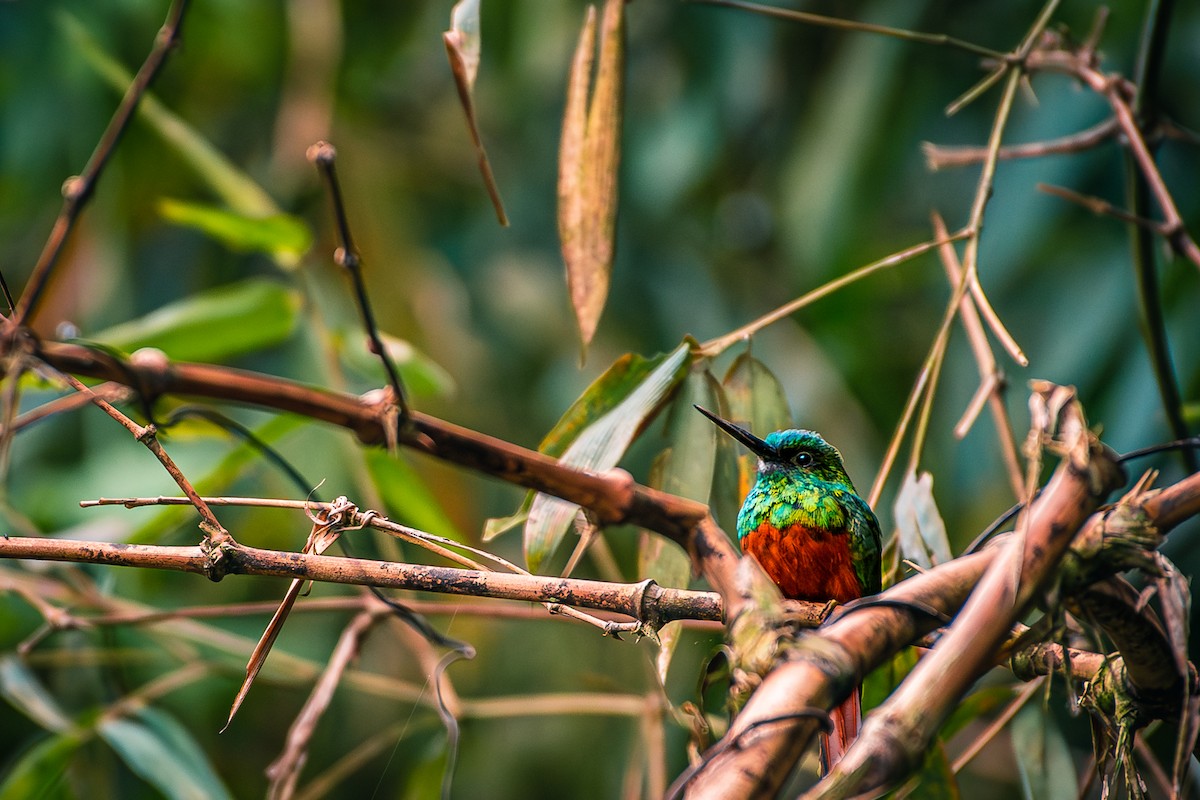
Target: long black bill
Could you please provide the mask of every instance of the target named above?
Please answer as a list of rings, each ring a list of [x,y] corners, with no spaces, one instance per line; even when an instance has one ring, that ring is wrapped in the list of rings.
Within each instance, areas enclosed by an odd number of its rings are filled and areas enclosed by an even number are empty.
[[[763,440],[755,436],[748,431],[718,416],[698,405],[694,405],[694,408],[705,416],[730,436],[745,446],[756,455],[761,458],[771,458],[777,456],[776,450]]]

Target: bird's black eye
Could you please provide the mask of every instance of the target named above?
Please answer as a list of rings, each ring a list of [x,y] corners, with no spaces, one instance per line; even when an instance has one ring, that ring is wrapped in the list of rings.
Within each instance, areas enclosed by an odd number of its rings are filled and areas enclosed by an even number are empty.
[[[794,456],[793,461],[795,464],[802,467],[811,466],[814,460],[814,456],[809,451],[801,451]]]

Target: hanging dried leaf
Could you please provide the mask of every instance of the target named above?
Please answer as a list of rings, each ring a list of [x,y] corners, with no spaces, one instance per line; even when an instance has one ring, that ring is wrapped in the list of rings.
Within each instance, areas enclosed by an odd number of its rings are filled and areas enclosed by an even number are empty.
[[[570,296],[585,352],[594,334],[607,297],[613,257],[617,209],[617,186],[624,58],[624,0],[605,0],[594,87],[591,80],[596,31],[596,7],[589,6],[571,68],[560,148],[558,189],[559,201],[559,228]]]
[[[292,581],[288,590],[253,651],[247,665],[245,679],[236,696],[221,732],[228,728],[248,693],[262,667],[303,587],[305,580],[298,578]],[[321,554],[338,539],[350,520],[354,518],[357,508],[345,497],[338,497],[329,509],[323,509],[313,516],[314,523],[302,552],[307,553]]]
[[[452,8],[450,29],[443,34],[443,38],[470,135],[477,154],[479,169],[499,222],[503,227],[509,225],[504,207],[478,127],[473,97],[473,91],[481,54],[480,13],[480,0],[461,0]]]

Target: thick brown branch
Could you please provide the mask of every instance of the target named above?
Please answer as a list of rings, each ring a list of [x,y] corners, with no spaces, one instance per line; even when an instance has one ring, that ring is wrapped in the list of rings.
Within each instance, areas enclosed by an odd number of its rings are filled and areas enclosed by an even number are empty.
[[[414,411],[412,433],[401,432],[400,445],[583,505],[602,524],[636,524],[658,531],[686,545],[693,528],[708,514],[705,505],[641,486],[620,469],[603,474],[585,473],[565,467],[552,457]],[[352,395],[325,390],[278,377],[215,365],[133,358],[129,360],[74,344],[43,342],[34,354],[63,372],[99,378],[130,386],[150,401],[164,393],[209,398],[284,411],[344,427],[368,445],[386,442],[386,409]]]

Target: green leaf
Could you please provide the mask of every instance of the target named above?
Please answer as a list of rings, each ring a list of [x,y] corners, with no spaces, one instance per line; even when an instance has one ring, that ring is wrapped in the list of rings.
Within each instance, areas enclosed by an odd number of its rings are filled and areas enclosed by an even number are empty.
[[[389,356],[399,372],[406,390],[417,396],[447,397],[453,394],[456,388],[453,377],[441,366],[406,340],[381,331],[380,335]],[[386,380],[383,366],[379,357],[367,349],[365,336],[357,327],[351,335],[340,334],[334,337],[335,345],[346,366],[365,376],[377,378],[381,383]]]
[[[731,365],[722,382],[722,387],[725,404],[716,409],[732,422],[762,436],[770,432],[794,427],[786,395],[779,380],[766,366],[747,351],[739,355]],[[737,513],[755,478],[758,458],[727,437],[721,436],[720,443],[722,472],[719,477],[718,488],[712,503],[719,519],[731,532],[735,527]]]
[[[6,655],[0,659],[0,694],[15,708],[45,729],[60,733],[70,729],[72,723],[69,717],[32,671],[16,655]]]
[[[648,359],[636,354],[626,354],[617,359],[608,369],[593,382],[567,410],[539,445],[539,451],[558,458],[579,435],[581,431],[617,406],[672,354],[663,353]]]
[[[172,800],[198,800],[230,798],[229,792],[190,733],[173,717],[157,709],[146,707],[138,710],[129,716],[102,720],[96,729],[100,737],[107,742],[131,770]]]
[[[716,406],[720,388],[704,361],[694,364],[672,403],[667,426],[668,446],[656,460],[650,476],[650,486],[703,503],[708,502],[712,486],[718,441],[716,428],[692,407],[696,404],[709,408]],[[690,558],[683,548],[659,534],[644,530],[640,533],[638,566],[640,580],[651,579],[664,586],[687,588],[691,570]],[[670,664],[682,627],[680,623],[668,623],[659,633],[659,648],[656,665],[659,681],[665,685]]]
[[[604,471],[615,466],[642,427],[659,409],[663,401],[683,377],[693,343],[685,340],[618,404],[583,430],[565,451],[560,460],[566,466],[589,471]],[[525,527],[524,539],[526,560],[530,570],[536,572],[545,560],[555,552],[579,508],[576,504],[543,494],[538,494],[533,501]]]
[[[121,324],[95,334],[92,338],[101,343],[129,352],[150,346],[163,350],[172,360],[216,362],[285,341],[295,328],[300,302],[297,294],[276,281],[252,279],[202,292],[159,308],[144,317]]]
[[[75,753],[83,741],[79,736],[72,734],[59,734],[42,740],[19,756],[9,769],[0,787],[0,800],[53,800],[76,797],[65,780],[66,772]]]
[[[760,435],[793,427],[791,411],[782,384],[769,368],[748,351],[739,355],[731,365],[724,378],[722,384],[729,407],[729,421],[746,427]]]
[[[1040,704],[1030,703],[1021,709],[1013,720],[1011,728],[1011,737],[1021,779],[1023,795],[1027,800],[1073,800],[1078,794],[1078,780],[1067,742],[1054,720]]]
[[[296,264],[312,245],[312,235],[305,223],[295,216],[284,214],[265,216],[252,216],[207,204],[194,203],[170,198],[161,198],[158,204],[158,211],[164,219],[177,225],[198,230],[237,252],[264,252],[289,265]]]
[[[893,510],[898,532],[898,540],[902,555],[924,569],[950,561],[952,557],[945,526],[932,495],[933,476],[928,472],[922,472],[919,477],[910,470],[906,476],[894,503]]]
[[[943,743],[939,740],[934,742],[927,751],[922,767],[914,776],[918,788],[909,796],[919,797],[923,800],[959,800],[960,792],[954,772]]]
[[[464,538],[428,487],[402,454],[394,456],[381,448],[368,448],[363,451],[365,464],[377,490],[385,502],[387,515],[398,522],[426,532],[464,542]]]

